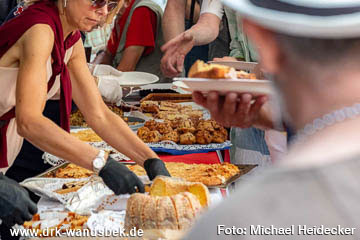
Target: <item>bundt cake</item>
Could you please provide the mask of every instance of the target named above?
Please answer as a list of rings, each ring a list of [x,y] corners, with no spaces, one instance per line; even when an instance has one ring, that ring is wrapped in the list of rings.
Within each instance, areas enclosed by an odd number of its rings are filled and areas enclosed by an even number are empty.
[[[195,218],[201,212],[201,206],[199,200],[192,194],[187,192],[183,192],[172,196],[154,196],[138,193],[133,194],[128,200],[125,221],[125,230],[129,231],[134,228],[141,229],[144,231],[144,237],[151,239],[156,239],[160,238],[169,239],[179,239],[191,226]]]
[[[155,179],[148,195],[139,193],[134,194],[128,199],[125,220],[125,230],[129,231],[135,227],[144,231],[144,237],[151,239],[156,239],[160,238],[169,239],[180,239],[183,235],[191,226],[196,218],[204,207],[208,206],[209,202],[209,193],[205,185],[198,183],[190,183],[168,177],[159,176]]]

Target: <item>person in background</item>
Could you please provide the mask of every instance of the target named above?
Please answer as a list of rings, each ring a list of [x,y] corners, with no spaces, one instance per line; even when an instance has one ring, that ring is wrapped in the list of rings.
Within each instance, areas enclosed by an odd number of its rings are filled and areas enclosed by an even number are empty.
[[[237,148],[231,148],[231,159],[235,159],[236,163],[249,164],[249,163],[256,164],[260,166],[267,166],[276,161],[282,158],[286,151],[286,135],[283,133],[284,129],[280,131],[268,128],[264,129],[254,128],[246,128],[248,129],[237,128],[233,128],[230,134],[231,139],[235,139],[233,142],[233,146],[237,146]],[[244,33],[241,20],[241,16],[232,9],[224,5],[224,8],[228,22],[231,39],[230,46],[230,55],[222,58],[214,58],[213,61],[235,61],[258,62],[259,58],[255,48]],[[273,115],[279,115],[278,107],[276,101],[274,100],[266,104],[268,108],[272,108]]]
[[[221,25],[219,25],[220,21],[224,14],[224,7],[220,0],[213,0],[211,1],[205,0],[202,4],[201,16],[197,24],[190,29],[182,33],[166,43],[162,48],[165,52],[162,61],[162,71],[169,76],[177,76],[183,70],[183,57],[188,54],[189,50],[193,48],[193,46],[202,45],[212,41],[218,35]],[[267,166],[271,163],[269,154],[270,154],[268,147],[265,141],[265,132],[262,130],[254,128],[242,129],[229,125],[223,125],[226,127],[233,127],[231,130],[230,135],[233,146],[231,150],[231,161],[234,163],[255,164]],[[234,45],[234,24],[231,22],[230,34],[233,38],[232,44]],[[229,16],[225,15],[230,21],[233,16],[233,12],[228,12]],[[168,29],[169,36],[175,35],[174,30]],[[251,101],[246,94],[241,101]],[[193,99],[198,103],[205,106],[201,101],[197,101],[197,97]],[[242,46],[245,52],[249,49],[247,46]],[[216,47],[213,49],[220,49],[222,48]],[[229,54],[229,50],[227,54],[221,56],[226,56]],[[214,108],[216,104],[211,107]],[[211,93],[212,95],[216,93]]]
[[[215,58],[221,58],[225,56],[228,56],[230,51],[230,45],[231,39],[229,29],[228,22],[225,11],[222,11],[222,15],[218,15],[222,17],[221,18],[221,19],[219,27],[219,31],[218,35],[215,40],[209,43],[209,60],[213,60]],[[215,0],[202,0],[201,10],[201,14],[203,14],[207,12],[210,13],[213,11],[211,5],[214,4],[215,6]],[[218,14],[221,12],[217,13]]]
[[[229,55],[222,58],[217,58],[213,60],[219,60],[230,61],[236,61],[257,62],[259,58],[257,52],[255,48],[244,33],[241,20],[241,16],[236,11],[232,9],[227,6],[223,6],[226,14],[226,17],[228,21],[229,31],[231,39],[230,46],[230,51]]]
[[[332,1],[312,2],[301,0],[297,1],[285,0],[280,3],[264,1],[238,1],[226,0],[225,2],[236,10],[244,17],[243,24],[245,32],[257,48],[263,69],[273,76],[274,83],[281,95],[288,118],[286,120],[296,129],[297,135],[285,159],[277,163],[274,167],[240,186],[236,192],[215,209],[204,215],[185,239],[305,239],[345,239],[359,239],[360,232],[357,228],[360,218],[359,196],[360,172],[360,137],[358,133],[360,124],[360,71],[358,67],[360,52],[359,13],[360,6],[358,1]],[[251,225],[264,227],[268,231],[295,227],[293,234],[285,235],[249,234]],[[220,225],[230,228],[248,228],[247,234],[226,236],[222,230],[217,234]],[[319,230],[323,233],[310,235],[308,231],[301,233],[298,227]],[[340,18],[344,20],[338,24],[327,24]],[[348,234],[343,233],[346,227]]]
[[[190,52],[185,56],[184,63],[184,68],[185,76],[187,76],[189,70],[193,64],[196,60],[201,60],[205,62],[209,61],[208,60],[209,52],[209,44],[205,44],[207,45],[195,46],[190,50]],[[201,0],[187,0],[186,2],[185,13],[185,30],[189,29],[196,24],[200,16],[200,12]],[[175,3],[169,4],[169,9],[167,11],[171,13],[173,10],[171,9],[172,5],[176,6],[176,2]],[[179,11],[179,9],[177,9],[174,11]],[[165,25],[169,25],[167,24],[162,24]]]
[[[114,23],[115,17],[112,22],[101,27],[99,27],[95,29],[90,32],[86,32],[85,34],[85,38],[84,45],[85,49],[89,48],[91,51],[91,55],[89,59],[89,63],[94,61],[96,56],[102,52],[106,50],[106,47],[111,35],[114,25]],[[164,10],[166,5],[167,0],[151,0],[160,6],[162,10]],[[127,1],[128,3],[128,0],[124,0]]]
[[[90,51],[90,55],[88,61],[88,62],[92,62],[96,57],[97,55],[106,49],[106,45],[111,35],[112,30],[114,25],[114,21],[113,21],[109,24],[104,25],[106,26],[99,27],[89,32],[86,32],[85,35],[84,48],[85,46],[86,51]]]
[[[170,77],[174,77],[179,75],[183,72],[184,64],[184,60],[187,54],[192,50],[194,46],[199,46],[209,44],[209,50],[208,59],[212,59],[216,57],[221,57],[229,55],[229,49],[230,37],[227,24],[227,20],[224,16],[224,11],[220,0],[202,0],[200,17],[196,24],[189,29],[185,31],[182,23],[185,13],[186,0],[182,1],[173,0],[168,2],[163,26],[166,44],[162,48],[164,55],[161,61],[161,69],[164,75]]]
[[[163,12],[160,6],[152,1],[148,0],[132,0],[125,3],[123,7],[120,11],[114,25],[111,36],[108,42],[106,50],[98,55],[94,62],[95,63],[109,64],[121,71],[141,71],[155,74],[160,77],[160,82],[170,82],[171,80],[162,76],[159,65],[160,65],[161,53],[160,47],[163,41],[163,37],[162,33],[161,24]]]

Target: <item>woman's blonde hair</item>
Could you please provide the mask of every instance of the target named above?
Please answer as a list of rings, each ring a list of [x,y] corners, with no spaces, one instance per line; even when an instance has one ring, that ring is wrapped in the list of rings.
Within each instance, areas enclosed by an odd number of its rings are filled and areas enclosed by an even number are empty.
[[[116,8],[110,12],[108,14],[105,19],[105,24],[111,24],[114,18],[117,14],[123,5],[124,3],[124,1],[129,2],[132,0],[118,0],[118,4]],[[34,3],[40,1],[45,1],[43,0],[23,0],[25,6],[29,6]],[[58,0],[52,0],[51,1],[55,2]]]

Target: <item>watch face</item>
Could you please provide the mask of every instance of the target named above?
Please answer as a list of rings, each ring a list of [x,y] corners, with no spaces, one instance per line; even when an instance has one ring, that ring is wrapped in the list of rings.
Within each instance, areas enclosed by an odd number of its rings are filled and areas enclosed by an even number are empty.
[[[104,161],[102,159],[98,158],[96,158],[93,162],[93,164],[94,168],[99,169],[101,169],[104,165]]]

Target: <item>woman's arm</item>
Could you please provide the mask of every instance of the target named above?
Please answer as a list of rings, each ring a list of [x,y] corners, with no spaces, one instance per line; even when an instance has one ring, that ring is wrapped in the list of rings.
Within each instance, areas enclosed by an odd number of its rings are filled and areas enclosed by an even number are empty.
[[[121,71],[125,72],[128,71],[135,71],[137,65],[144,52],[145,48],[144,46],[128,46],[124,51],[121,59],[117,67],[118,70]]]
[[[73,98],[80,110],[83,114],[87,123],[91,126],[100,137],[120,152],[132,159],[139,164],[143,165],[144,161],[150,158],[157,158],[158,156],[144,143],[143,143],[121,118],[108,109],[102,99],[95,83],[87,67],[85,57],[84,49],[81,40],[74,47],[73,53],[68,65],[71,76],[73,89]]]
[[[137,64],[142,56],[145,49],[145,47],[143,46],[128,46],[123,52],[122,58],[121,59],[117,67],[118,70],[124,72],[130,71],[134,71],[136,68]],[[96,57],[92,63],[95,64],[103,64],[112,65],[113,58],[114,58],[108,50],[105,50],[96,56]]]
[[[109,51],[108,50],[104,50],[106,51],[103,51],[96,56],[92,63],[93,64],[101,64],[112,65],[113,57]]]
[[[210,13],[205,13],[200,15],[198,22],[188,30],[180,34],[171,40],[161,47],[161,50],[165,53],[161,60],[161,69],[164,75],[168,77],[174,77],[180,74],[183,70],[184,61],[185,57],[191,50],[195,46],[207,44],[215,40],[219,32],[219,27],[221,19],[217,15]]]
[[[38,24],[29,29],[20,40],[19,72],[17,81],[16,96],[16,118],[19,134],[24,137],[34,145],[43,150],[59,157],[70,161],[88,169],[92,169],[92,162],[100,151],[72,136],[43,115],[42,113],[46,102],[47,94],[47,77],[46,66],[54,44],[54,37],[53,32],[48,25]]]
[[[217,15],[210,13],[204,13],[202,14],[201,14],[199,19],[197,23],[186,32],[192,36],[193,36],[195,43],[194,41],[195,46],[197,46],[207,44],[215,40],[218,35],[219,31],[219,28],[221,20]]]
[[[181,33],[185,30],[184,20],[185,18],[186,0],[168,0],[167,3],[164,13],[162,23],[162,25],[165,43],[169,41]]]

